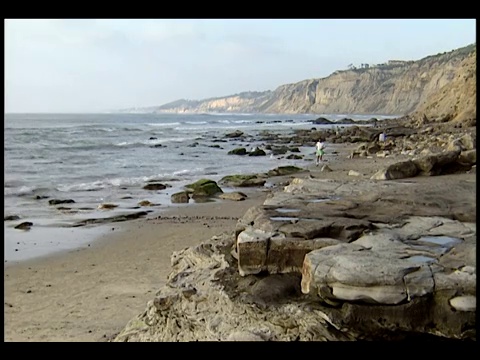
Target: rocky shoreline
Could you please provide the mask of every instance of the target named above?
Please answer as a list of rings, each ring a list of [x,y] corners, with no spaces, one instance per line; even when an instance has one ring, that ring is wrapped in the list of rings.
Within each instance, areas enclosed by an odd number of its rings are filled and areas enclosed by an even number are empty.
[[[337,154],[346,161],[327,163],[330,170],[311,167],[307,173],[288,176],[267,197],[262,205],[250,208],[231,231],[213,237],[197,246],[172,254],[172,270],[165,286],[160,289],[141,314],[132,319],[113,341],[312,341],[438,339],[476,340],[476,128],[438,120],[408,119],[385,122],[381,128],[350,127],[340,132],[298,132],[295,138],[284,139],[285,144],[314,142],[321,136],[332,142],[362,143],[349,146],[348,153]],[[377,140],[380,133],[387,134],[387,141]]]
[[[315,129],[297,131],[291,136],[263,133],[261,150],[275,152],[274,158],[298,155],[297,147],[311,146],[312,155],[306,155],[303,169],[273,169],[267,173],[225,177],[219,186],[239,191],[221,192],[208,181],[204,183],[216,190],[210,195],[187,190],[183,201],[196,197],[194,205],[173,206],[156,218],[104,218],[116,223],[109,233],[87,247],[49,258],[17,264],[5,264],[5,332],[7,341],[255,341],[446,340],[476,340],[476,128],[455,122],[409,118],[401,120],[383,121],[375,126],[353,126],[322,131]],[[321,167],[314,166],[313,147],[320,136],[327,140],[327,160]],[[234,139],[245,144],[251,137],[236,131]],[[378,140],[381,133],[386,133],[386,141]]]

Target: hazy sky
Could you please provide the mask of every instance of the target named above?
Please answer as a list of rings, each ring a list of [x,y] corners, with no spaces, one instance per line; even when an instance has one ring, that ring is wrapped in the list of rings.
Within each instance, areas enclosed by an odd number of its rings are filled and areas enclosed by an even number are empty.
[[[361,63],[378,64],[392,59],[415,60],[476,42],[476,19],[388,19],[282,19],[190,19],[186,20],[166,19],[17,19],[5,21],[5,112],[97,112],[134,107],[162,105],[181,98],[197,100],[213,97],[231,95],[239,92],[272,90],[283,84],[297,82],[305,79],[326,77],[336,70],[346,69],[351,62],[358,67]]]

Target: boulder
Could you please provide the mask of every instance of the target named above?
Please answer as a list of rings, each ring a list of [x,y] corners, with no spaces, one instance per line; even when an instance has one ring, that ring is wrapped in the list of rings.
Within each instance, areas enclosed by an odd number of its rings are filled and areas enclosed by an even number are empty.
[[[4,217],[4,221],[10,221],[19,220],[20,218],[20,216],[16,215],[9,215]]]
[[[456,150],[452,151],[446,151],[438,154],[434,154],[415,159],[413,161],[421,175],[438,175],[442,174],[443,168],[446,165],[456,162],[460,154],[460,150]]]
[[[246,148],[242,147],[240,148],[236,148],[232,150],[227,153],[229,155],[246,155],[247,153]]]
[[[270,177],[273,176],[281,176],[288,175],[300,172],[305,170],[301,168],[294,166],[283,166],[270,170],[265,174]]]
[[[458,158],[458,162],[459,162],[471,165],[475,165],[476,163],[476,149],[472,150],[463,151],[461,152]]]
[[[189,193],[185,191],[180,191],[182,192],[178,192],[171,195],[171,202],[174,203],[188,203],[190,198],[189,195]]]
[[[49,204],[51,205],[64,204],[71,203],[75,203],[75,201],[71,199],[64,200],[56,199],[51,199],[53,200],[49,200]]]
[[[374,174],[371,178],[373,180],[391,180],[407,178],[417,176],[418,170],[414,162],[408,160],[406,161],[400,162],[390,165],[385,169],[381,170]]]
[[[266,156],[266,152],[264,150],[257,147],[258,148],[253,149],[252,151],[247,154],[250,156]]]
[[[267,180],[265,178],[255,174],[252,175],[230,175],[226,176],[219,180],[219,184],[227,186],[236,187],[248,187],[263,186]]]
[[[219,198],[227,200],[238,201],[242,201],[246,199],[247,197],[247,195],[241,192],[230,192],[228,193],[223,193],[219,195]]]
[[[33,226],[33,223],[31,222],[23,222],[19,224],[14,227],[15,229],[26,230],[30,230],[31,226]]]
[[[143,185],[143,189],[148,190],[163,190],[167,188],[167,185],[160,183],[150,183],[144,186]]]
[[[118,207],[118,205],[114,204],[106,203],[102,203],[104,204],[99,204],[97,208],[103,210],[108,210]]]
[[[219,187],[215,181],[208,179],[201,179],[194,183],[185,185],[185,187],[189,190],[191,198],[198,197],[210,197],[215,195],[218,193],[223,193],[223,190]]]
[[[242,131],[238,130],[235,131],[230,133],[225,134],[225,137],[228,138],[237,138],[242,136],[245,134]]]

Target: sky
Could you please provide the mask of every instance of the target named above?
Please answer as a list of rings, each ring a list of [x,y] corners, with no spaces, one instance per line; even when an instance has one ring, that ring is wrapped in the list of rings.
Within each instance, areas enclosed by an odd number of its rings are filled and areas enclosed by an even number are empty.
[[[453,50],[476,42],[476,19],[45,19],[5,19],[5,113],[93,113],[137,107],[158,106],[180,99],[199,100],[236,94],[245,91],[275,90],[278,86],[307,79],[328,77],[333,71],[347,69],[349,64],[378,64],[393,60],[418,60],[427,56]]]

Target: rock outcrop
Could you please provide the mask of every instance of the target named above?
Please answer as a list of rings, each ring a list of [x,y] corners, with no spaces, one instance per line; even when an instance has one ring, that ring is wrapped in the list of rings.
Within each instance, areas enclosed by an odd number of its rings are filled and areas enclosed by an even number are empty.
[[[130,321],[113,341],[324,341],[426,339],[476,339],[476,204],[471,195],[475,188],[475,182],[439,177],[430,178],[430,183],[390,181],[388,186],[378,186],[378,182],[370,180],[352,182],[310,178],[295,178],[281,191],[272,192],[263,205],[250,208],[238,222],[234,232],[220,234],[200,245],[172,254],[172,270],[167,283],[147,305],[146,310]]]

